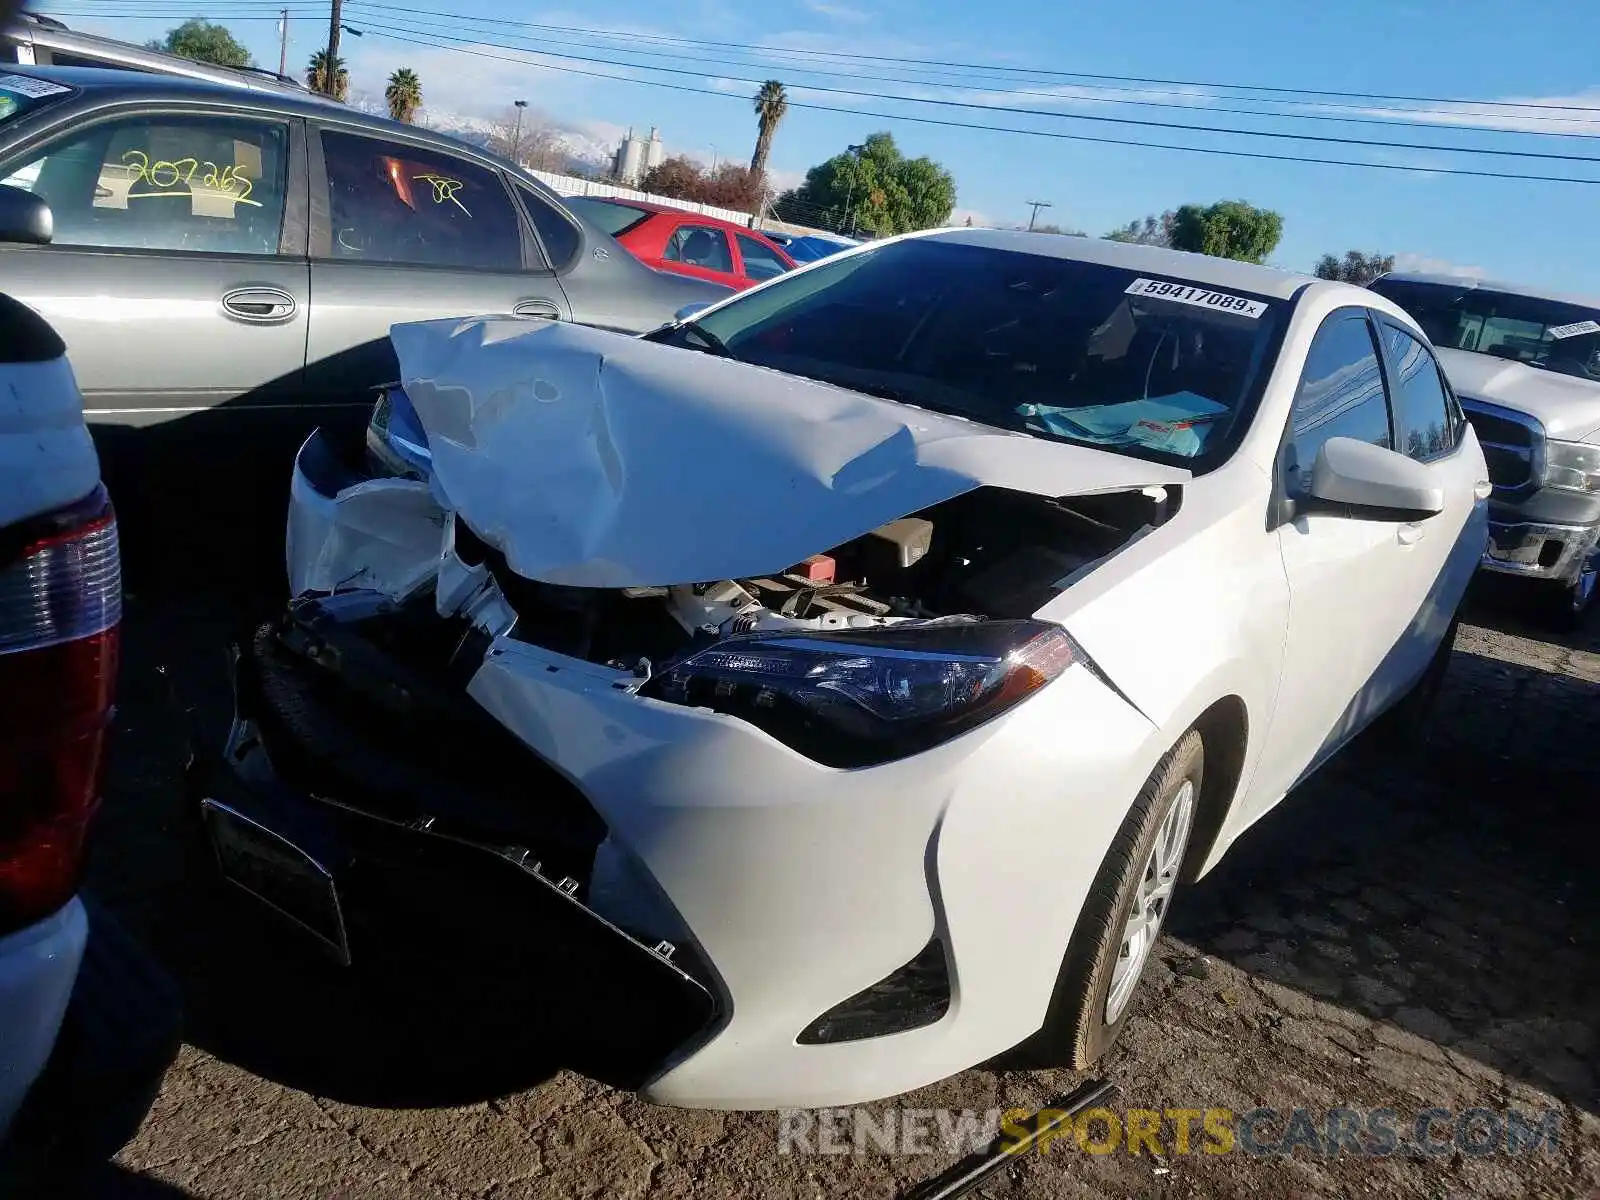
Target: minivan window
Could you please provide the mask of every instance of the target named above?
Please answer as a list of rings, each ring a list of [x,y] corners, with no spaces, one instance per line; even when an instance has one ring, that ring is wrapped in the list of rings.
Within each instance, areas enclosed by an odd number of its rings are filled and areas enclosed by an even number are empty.
[[[509,193],[497,172],[449,155],[368,136],[325,130],[321,133],[327,175],[332,232],[331,257],[341,260],[506,271],[521,269],[522,253],[518,219]]]
[[[285,206],[289,132],[285,123],[229,117],[146,114],[87,126],[47,145],[43,152],[8,170],[0,183],[27,188],[47,200],[55,220],[52,245],[262,255],[278,254]]]
[[[1290,304],[1109,266],[930,237],[888,243],[789,273],[657,337],[691,347],[1044,438],[1086,444],[1203,470],[1226,459],[1247,427]]]

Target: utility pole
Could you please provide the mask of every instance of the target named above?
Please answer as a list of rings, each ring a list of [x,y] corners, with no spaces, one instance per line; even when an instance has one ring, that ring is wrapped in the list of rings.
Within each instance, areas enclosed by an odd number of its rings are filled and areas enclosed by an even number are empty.
[[[337,96],[338,59],[342,13],[342,0],[331,0],[331,11],[329,33],[326,55],[328,60],[325,68],[324,91],[329,96]]]
[[[513,139],[512,152],[510,156],[513,162],[519,166],[523,165],[520,159],[520,143],[523,112],[528,103],[525,99],[520,99],[513,102],[516,110],[515,129]]]
[[[1040,208],[1047,208],[1053,206],[1051,202],[1041,201],[1030,201],[1028,202],[1032,207],[1028,230],[1033,231],[1035,227],[1035,223],[1038,212]]]
[[[289,9],[282,9],[280,13],[279,31],[280,35],[280,57],[279,76],[287,75],[287,41],[289,13]]]

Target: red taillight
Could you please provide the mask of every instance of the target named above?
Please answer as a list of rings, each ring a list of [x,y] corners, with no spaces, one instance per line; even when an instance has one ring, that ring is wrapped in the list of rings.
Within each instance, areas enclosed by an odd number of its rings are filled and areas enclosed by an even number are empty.
[[[78,888],[87,829],[100,797],[106,735],[113,714],[121,611],[120,559],[114,511],[102,487],[81,501],[43,517],[0,531],[0,934],[27,926],[58,909]]]

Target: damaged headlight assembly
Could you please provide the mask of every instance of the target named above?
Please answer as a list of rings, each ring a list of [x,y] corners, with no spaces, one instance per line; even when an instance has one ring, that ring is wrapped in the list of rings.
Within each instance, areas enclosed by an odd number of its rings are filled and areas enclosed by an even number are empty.
[[[366,446],[370,463],[376,473],[394,477],[426,480],[431,471],[432,461],[425,431],[403,388],[397,384],[382,388],[370,419],[366,435]]]
[[[1043,621],[942,618],[871,629],[820,633],[757,632],[730,636],[669,663],[641,690],[643,695],[738,716],[823,765],[845,768],[875,765],[920,752],[1000,715],[1063,673],[1071,664],[1088,660],[1062,627]]]

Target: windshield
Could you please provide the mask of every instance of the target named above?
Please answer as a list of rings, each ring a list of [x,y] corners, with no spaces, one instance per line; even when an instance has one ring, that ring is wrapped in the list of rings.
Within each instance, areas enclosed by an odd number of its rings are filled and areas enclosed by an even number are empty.
[[[1046,438],[1098,446],[1201,470],[1224,460],[1243,433],[1289,304],[1090,263],[925,238],[905,240],[823,262],[655,337],[662,340]]]
[[[1479,353],[1587,379],[1600,380],[1600,309],[1560,301],[1445,284],[1379,279],[1370,287],[1398,304],[1414,318],[1437,347]]]
[[[39,107],[69,94],[71,89],[63,85],[34,77],[0,72],[0,125],[6,124]]]

